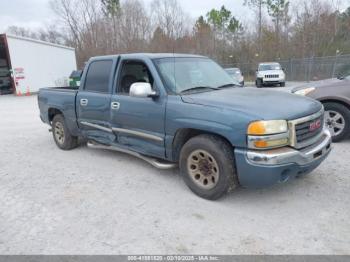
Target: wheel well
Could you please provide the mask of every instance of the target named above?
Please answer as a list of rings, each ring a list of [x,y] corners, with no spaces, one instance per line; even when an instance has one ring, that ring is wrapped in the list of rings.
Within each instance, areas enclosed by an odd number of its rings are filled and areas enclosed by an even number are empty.
[[[51,123],[53,119],[56,115],[61,114],[63,115],[63,113],[59,110],[55,108],[50,108],[48,111],[48,118]]]
[[[319,101],[323,104],[324,103],[336,103],[340,104],[344,106],[348,109],[350,110],[350,105],[345,102],[341,101],[342,100],[330,99],[324,99],[326,100],[321,100]]]
[[[190,139],[199,135],[207,134],[212,135],[219,137],[225,141],[230,145],[232,144],[224,137],[215,133],[210,132],[202,130],[187,128],[185,129],[181,129],[177,131],[173,141],[172,150],[173,158],[174,162],[179,160],[180,153],[182,148]]]

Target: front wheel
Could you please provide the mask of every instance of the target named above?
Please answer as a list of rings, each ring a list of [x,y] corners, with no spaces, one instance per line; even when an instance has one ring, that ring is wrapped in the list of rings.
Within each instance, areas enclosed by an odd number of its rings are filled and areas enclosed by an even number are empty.
[[[65,150],[70,150],[77,147],[78,145],[78,138],[76,137],[71,135],[66,125],[63,115],[59,114],[53,118],[52,125],[52,131],[54,140],[56,144],[60,149]]]
[[[262,79],[258,79],[257,78],[256,83],[257,88],[261,88],[263,86],[263,82]]]
[[[285,82],[284,82],[280,83],[281,88],[282,87],[285,87],[286,86]]]
[[[326,103],[324,104],[325,110],[325,121],[326,125],[329,129],[332,135],[332,138],[334,142],[338,142],[344,139],[349,136],[350,130],[350,110],[342,104],[329,102],[331,103]]]
[[[209,200],[214,200],[218,199],[228,192],[238,187],[238,181],[235,168],[234,160],[233,149],[225,140],[213,135],[200,135],[189,140],[182,148],[180,158],[180,169],[184,180],[187,185],[196,195]]]

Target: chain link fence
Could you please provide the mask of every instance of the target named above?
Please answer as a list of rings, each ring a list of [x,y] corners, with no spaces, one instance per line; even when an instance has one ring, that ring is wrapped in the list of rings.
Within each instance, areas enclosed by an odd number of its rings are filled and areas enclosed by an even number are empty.
[[[279,62],[284,69],[286,74],[287,81],[315,81],[329,78],[333,78],[341,76],[350,75],[350,54],[345,55],[341,55],[322,57],[314,57],[298,59],[293,58],[288,60],[278,60],[275,62]],[[225,68],[236,67],[240,68],[247,81],[254,81],[256,72],[258,66],[258,62],[252,62],[248,63],[242,63],[224,64],[220,64]]]

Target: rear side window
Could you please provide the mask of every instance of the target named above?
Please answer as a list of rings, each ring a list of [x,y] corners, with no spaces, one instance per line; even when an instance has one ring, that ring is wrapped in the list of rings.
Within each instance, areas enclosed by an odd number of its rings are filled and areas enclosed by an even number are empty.
[[[110,60],[106,61],[96,61],[91,63],[89,67],[85,82],[85,90],[88,91],[104,93],[109,93],[109,84],[112,68],[112,64],[114,63]]]

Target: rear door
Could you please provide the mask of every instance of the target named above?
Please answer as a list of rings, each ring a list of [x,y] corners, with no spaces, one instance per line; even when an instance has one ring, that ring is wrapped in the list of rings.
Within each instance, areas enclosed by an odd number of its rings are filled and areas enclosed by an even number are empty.
[[[76,108],[78,120],[78,123],[83,134],[89,138],[97,141],[101,143],[105,143],[109,144],[115,137],[111,131],[110,118],[111,94],[114,68],[116,62],[111,59],[100,60],[92,61],[88,66],[86,74],[82,80],[83,85],[78,92],[76,103]]]

